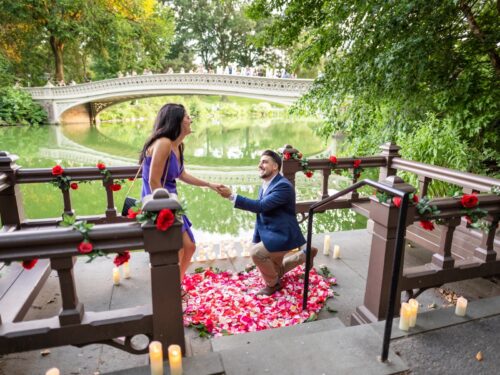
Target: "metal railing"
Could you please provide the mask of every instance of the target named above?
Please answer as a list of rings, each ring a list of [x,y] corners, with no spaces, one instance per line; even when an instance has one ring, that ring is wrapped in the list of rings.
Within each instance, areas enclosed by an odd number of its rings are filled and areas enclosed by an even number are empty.
[[[398,286],[401,263],[404,246],[407,213],[410,193],[395,189],[379,182],[375,182],[371,180],[366,179],[356,183],[341,191],[312,205],[309,209],[306,255],[306,261],[302,309],[307,310],[307,305],[309,282],[309,276],[311,261],[311,253],[312,231],[314,212],[319,211],[327,204],[342,196],[343,196],[363,186],[368,185],[382,191],[402,198],[398,219],[392,275],[388,309],[387,310],[381,357],[381,361],[384,362],[388,359],[389,346],[394,316],[394,312]]]

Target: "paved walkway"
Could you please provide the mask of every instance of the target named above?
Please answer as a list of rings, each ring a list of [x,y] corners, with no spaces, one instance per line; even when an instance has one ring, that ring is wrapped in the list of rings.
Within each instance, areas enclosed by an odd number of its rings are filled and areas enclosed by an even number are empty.
[[[67,347],[53,348],[46,352],[34,351],[14,354],[0,357],[0,375],[22,374],[43,375],[47,369],[55,366],[61,369],[63,374],[100,374],[147,364],[147,355],[132,355],[105,345],[90,345],[83,348]],[[111,279],[112,259],[99,258],[89,265],[84,258],[79,259],[75,267],[75,273],[78,294],[87,311],[100,311],[150,303],[148,256],[141,252],[133,252],[131,266],[132,279],[124,280],[120,286],[114,287]],[[337,296],[328,302],[328,306],[338,312],[330,312],[325,309],[319,314],[319,319],[338,317],[344,324],[349,325],[351,313],[363,300],[368,264],[370,236],[366,230],[331,233],[332,244],[338,244],[341,249],[341,259],[334,259],[325,256],[320,252],[315,261],[315,266],[326,264],[338,279]],[[27,319],[41,318],[56,315],[61,305],[57,276],[53,273],[29,312]],[[486,279],[477,279],[443,286],[471,300],[500,295],[500,286]],[[449,305],[442,293],[435,289],[429,289],[418,298],[424,311]],[[193,271],[196,267],[213,265],[223,269],[241,270],[252,261],[248,257],[192,264],[189,271]],[[196,337],[194,330],[185,330],[189,338],[188,349],[190,355],[198,355],[212,351],[209,340]],[[409,265],[416,265],[430,260],[431,254],[425,250],[407,247],[405,263]],[[423,357],[409,356],[409,363],[419,368],[425,369],[426,364],[421,362]],[[322,249],[323,235],[315,235],[312,243]],[[446,346],[440,346],[436,343],[436,348],[442,348],[441,355],[451,355],[455,353],[446,353]],[[400,343],[395,343],[395,350],[401,350]],[[486,327],[494,327],[485,325],[484,332],[488,333]],[[404,339],[411,342],[412,338]]]

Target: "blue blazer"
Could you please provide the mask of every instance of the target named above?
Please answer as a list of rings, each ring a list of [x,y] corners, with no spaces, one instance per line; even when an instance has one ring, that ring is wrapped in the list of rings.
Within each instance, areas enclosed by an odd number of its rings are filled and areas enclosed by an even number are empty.
[[[278,174],[272,181],[264,194],[262,194],[262,188],[259,189],[259,199],[255,200],[237,195],[235,202],[235,207],[241,209],[253,212],[257,214],[256,222],[253,239],[254,244],[262,241],[267,250],[271,252],[288,251],[303,245],[306,241],[297,222],[295,210],[296,198],[294,187],[286,178]]]

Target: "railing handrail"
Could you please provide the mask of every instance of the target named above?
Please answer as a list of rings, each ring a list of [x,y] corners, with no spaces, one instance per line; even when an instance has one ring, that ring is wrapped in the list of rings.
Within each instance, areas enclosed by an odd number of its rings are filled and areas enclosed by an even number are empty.
[[[52,168],[18,168],[15,173],[15,179],[17,184],[26,183],[32,183],[51,182],[55,177],[52,173]],[[64,168],[64,175],[69,176],[74,180],[77,181],[102,180],[104,177],[100,170],[95,167],[71,167],[67,168]],[[110,172],[113,179],[121,179],[135,176],[140,166],[138,165],[133,165],[129,166],[123,166],[107,167],[107,170]],[[138,179],[143,177],[139,174]]]
[[[374,187],[384,192],[393,194],[402,198],[397,225],[397,234],[395,244],[395,249],[391,279],[391,285],[383,341],[383,345],[381,357],[381,361],[384,362],[388,359],[388,354],[397,293],[397,290],[404,246],[404,237],[406,226],[406,219],[410,193],[396,189],[382,183],[366,179],[356,183],[345,189],[312,205],[309,209],[306,256],[305,277],[304,281],[303,302],[303,310],[307,310],[307,303],[309,280],[309,270],[311,262],[312,223],[314,212],[318,211],[328,203],[361,187],[367,185]]]
[[[70,228],[54,228],[50,229],[43,229],[35,231],[16,231],[0,235],[0,261],[6,262],[36,258],[42,258],[63,257],[80,255],[77,249],[77,244],[84,239],[81,233]],[[144,249],[143,231],[139,223],[135,222],[111,224],[95,225],[89,234],[89,238],[93,244],[95,248],[107,253],[136,249]],[[119,241],[109,241],[119,238]]]
[[[423,175],[432,179],[450,183],[460,186],[485,192],[490,190],[493,186],[500,186],[500,180],[490,177],[477,175],[472,173],[460,171],[443,167],[423,163],[400,158],[393,158],[390,167],[396,169],[413,173],[419,175]]]

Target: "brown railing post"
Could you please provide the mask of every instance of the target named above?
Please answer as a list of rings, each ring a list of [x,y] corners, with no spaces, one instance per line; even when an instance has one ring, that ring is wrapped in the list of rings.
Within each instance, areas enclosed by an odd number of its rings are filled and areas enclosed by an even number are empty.
[[[59,315],[59,319],[61,326],[81,323],[84,312],[84,306],[79,302],[76,290],[73,269],[74,264],[76,261],[76,257],[63,257],[61,258],[51,258],[51,268],[57,271],[59,280],[62,302],[62,309]]]
[[[474,250],[474,257],[478,258],[485,262],[495,261],[497,256],[496,250],[495,252],[494,247],[494,243],[496,232],[498,225],[500,216],[498,215],[490,215],[490,222],[488,230],[485,232],[483,232],[480,246]]]
[[[379,179],[380,182],[384,181],[387,177],[391,176],[396,175],[397,169],[391,168],[392,159],[396,157],[400,157],[399,151],[401,148],[395,144],[391,142],[387,142],[379,147],[382,151],[379,155],[386,158],[386,166],[380,168]]]
[[[283,176],[287,178],[292,184],[295,187],[295,176],[296,172],[301,170],[300,162],[292,158],[286,161],[283,157],[282,162],[282,166],[281,171]],[[279,150],[283,155],[287,152],[291,154],[297,154],[299,151],[290,145],[286,145]]]
[[[444,219],[444,224],[442,227],[441,235],[439,245],[439,253],[435,253],[432,258],[432,264],[433,264],[443,269],[453,268],[455,261],[451,253],[452,246],[453,236],[455,229],[461,222],[461,217],[452,217],[454,218]]]
[[[368,272],[363,305],[357,307],[355,312],[351,315],[351,324],[361,324],[370,323],[385,319],[388,309],[392,270],[397,232],[397,225],[399,213],[399,209],[391,203],[379,202],[377,198],[372,195],[370,205],[370,219],[374,221]],[[412,192],[415,190],[413,186],[406,184],[399,176],[390,176],[382,183],[396,189],[407,192]],[[409,205],[407,213],[407,226],[412,223],[415,212],[415,206]],[[396,302],[396,312],[399,307],[399,297]],[[404,253],[400,263],[403,264],[404,258]]]
[[[145,251],[149,253],[151,266],[152,303],[153,321],[153,339],[161,342],[165,348],[172,344],[177,344],[181,346],[183,355],[185,352],[185,345],[181,298],[179,258],[178,252],[182,247],[182,238],[181,223],[177,221],[166,231],[159,231],[154,224],[144,224],[143,227]],[[143,207],[145,211],[159,211],[160,207],[165,208],[177,209],[181,207],[176,201],[167,199],[168,195],[164,189],[156,189],[153,195],[153,201],[146,202]]]
[[[329,196],[328,191],[328,183],[329,177],[331,174],[331,170],[329,169],[323,169],[322,172],[323,176],[322,187],[322,199],[323,199]]]
[[[24,210],[19,187],[16,183],[16,171],[20,168],[16,163],[18,156],[10,154],[5,151],[0,151],[0,175],[4,174],[6,176],[5,181],[3,184],[6,188],[0,189],[0,215],[1,221],[4,226],[12,226],[19,227],[24,220]]]
[[[105,213],[107,221],[112,222],[116,219],[117,215],[117,212],[114,201],[114,196],[113,191],[111,187],[113,183],[113,179],[109,179],[108,181],[103,181],[103,185],[106,190],[107,200],[107,208]]]
[[[432,181],[432,179],[423,175],[418,175],[419,187],[419,194],[421,198],[426,196],[428,191],[428,187],[429,185]]]

